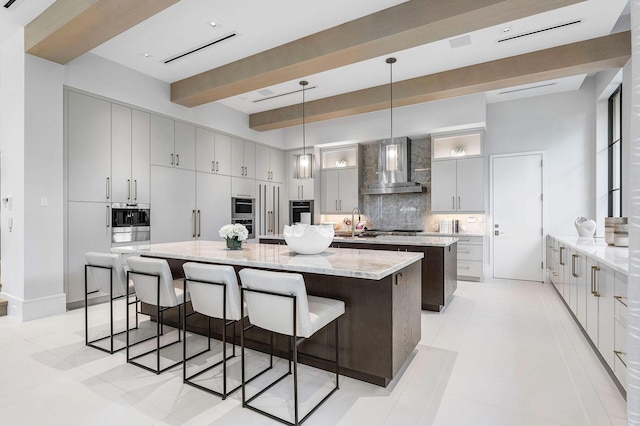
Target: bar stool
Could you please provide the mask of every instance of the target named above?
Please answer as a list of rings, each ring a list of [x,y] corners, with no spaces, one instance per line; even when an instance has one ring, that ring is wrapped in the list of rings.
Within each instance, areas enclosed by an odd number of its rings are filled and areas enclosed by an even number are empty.
[[[242,285],[241,294],[242,300],[246,301],[250,325],[241,329],[241,341],[243,384],[242,389],[242,406],[286,424],[297,425],[303,422],[339,388],[338,319],[345,311],[345,305],[343,301],[307,295],[303,277],[299,274],[264,271],[246,268],[239,272]],[[297,349],[298,345],[331,322],[335,322],[335,364],[336,380],[335,387],[299,421],[298,394]],[[246,399],[244,353],[244,332],[254,326],[289,337],[289,371],[274,381],[249,399]],[[249,404],[270,388],[291,374],[291,365],[293,361],[294,423],[257,408]]]
[[[156,336],[156,348],[130,358],[130,347],[148,340],[148,338],[130,345],[129,331],[127,334],[127,345],[126,356],[127,362],[152,372],[158,374],[183,362],[181,359],[161,369],[160,357],[161,349],[166,348],[181,341],[181,311],[185,292],[178,285],[183,283],[181,279],[174,280],[168,263],[165,259],[150,258],[137,256],[131,256],[127,260],[130,269],[127,273],[127,278],[132,280],[139,301],[156,306]],[[167,310],[177,306],[179,310],[178,317],[178,340],[161,346],[162,325],[163,313]],[[138,358],[156,352],[156,369],[152,368],[135,361]],[[127,311],[127,329],[129,322],[129,316]],[[190,296],[186,294],[186,301]]]
[[[125,348],[125,345],[118,349],[114,349],[114,337],[126,333],[126,330],[118,332],[114,332],[114,301],[127,297],[126,306],[127,312],[131,303],[136,305],[136,329],[138,326],[138,318],[137,299],[130,301],[129,296],[131,293],[126,276],[125,269],[121,260],[121,256],[117,254],[93,252],[87,252],[85,255],[86,261],[84,274],[85,296],[85,341],[86,345],[106,352],[112,354]],[[88,294],[103,293],[109,295],[110,323],[110,332],[108,336],[89,340]],[[108,349],[97,345],[97,343],[106,339],[110,339],[110,344]],[[95,289],[89,290],[89,276]]]
[[[235,323],[244,317],[241,307],[240,292],[235,272],[234,267],[196,263],[184,263],[183,268],[185,275],[185,283],[184,288],[188,289],[191,299],[193,310],[192,314],[187,314],[185,308],[183,322],[183,333],[186,337],[186,325],[187,317],[197,313],[207,317],[208,327],[208,350],[211,351],[211,318],[223,319],[222,335],[223,351],[222,360],[192,375],[187,378],[187,359],[184,360],[183,369],[183,382],[216,395],[221,396],[223,400],[231,393],[240,388],[241,384],[227,392],[227,360],[235,356]],[[206,372],[220,365],[223,364],[223,391],[220,392],[191,381]],[[233,325],[232,355],[228,358],[226,348],[227,336],[226,332],[229,325]],[[185,337],[183,354],[187,354],[187,341]]]

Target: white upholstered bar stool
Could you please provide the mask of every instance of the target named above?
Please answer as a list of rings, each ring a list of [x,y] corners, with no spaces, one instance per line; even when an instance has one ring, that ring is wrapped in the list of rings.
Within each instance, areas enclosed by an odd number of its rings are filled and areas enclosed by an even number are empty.
[[[222,360],[205,368],[198,372],[187,377],[187,360],[185,355],[183,367],[183,382],[203,390],[220,396],[224,399],[231,393],[240,388],[241,384],[231,390],[227,391],[227,360],[235,356],[235,323],[244,317],[241,307],[241,296],[235,272],[232,266],[215,265],[189,262],[183,265],[185,283],[184,288],[189,291],[194,312],[188,315],[184,309],[183,328],[183,335],[186,336],[186,327],[187,317],[196,313],[207,316],[207,329],[208,350],[211,351],[211,318],[223,319],[222,334]],[[191,380],[220,365],[222,363],[223,381],[222,393],[197,383]],[[233,325],[232,355],[228,357],[226,348],[227,336],[227,329],[228,325]],[[185,336],[183,354],[187,354],[187,340]]]
[[[265,271],[245,268],[239,272],[242,285],[241,293],[243,301],[246,301],[250,326],[241,328],[242,367],[243,378],[242,397],[243,406],[286,424],[297,425],[303,422],[339,388],[338,319],[345,311],[345,305],[343,301],[307,295],[304,280],[301,274]],[[335,387],[305,415],[299,420],[298,395],[297,349],[298,345],[331,322],[334,322],[335,332]],[[244,354],[244,331],[253,326],[290,337],[289,364],[289,371],[247,400],[246,396]],[[293,366],[294,421],[292,422],[257,408],[248,404],[290,374],[292,362]]]
[[[128,285],[125,269],[120,254],[92,252],[86,252],[85,257],[86,261],[84,274],[85,296],[85,341],[86,345],[112,354],[127,347],[124,343],[118,348],[114,348],[114,337],[126,333],[126,330],[114,332],[114,301],[126,298],[126,310],[132,304],[136,305],[136,329],[138,325],[138,316],[137,301],[132,287]],[[88,295],[97,293],[102,293],[109,296],[109,322],[110,326],[109,335],[89,340],[89,314]],[[108,348],[98,344],[109,338],[109,344]],[[130,295],[134,295],[134,301],[130,300]]]
[[[181,341],[181,326],[178,327],[178,339],[170,343],[161,345],[162,326],[163,312],[177,306],[179,310],[178,317],[179,324],[182,317],[181,312],[185,293],[181,287],[183,283],[182,279],[174,280],[168,263],[165,259],[160,259],[136,256],[127,258],[129,269],[126,276],[133,281],[136,294],[140,301],[156,307],[156,336],[156,343],[155,348],[130,358],[130,347],[136,344],[142,343],[142,341],[130,344],[128,331],[127,335],[127,345],[126,356],[127,362],[158,374],[183,362],[182,357],[178,360],[163,367],[161,365],[161,349],[166,348]],[[155,351],[156,357],[156,369],[135,361],[138,359]],[[127,328],[130,318],[127,314]],[[189,299],[188,294],[186,294],[187,302]]]

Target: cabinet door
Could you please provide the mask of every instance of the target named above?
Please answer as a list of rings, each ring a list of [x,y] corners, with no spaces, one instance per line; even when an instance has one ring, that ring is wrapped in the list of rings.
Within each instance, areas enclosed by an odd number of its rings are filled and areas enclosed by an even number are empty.
[[[195,214],[195,172],[182,169],[152,166],[151,171],[151,243],[161,243],[183,241],[194,239],[196,221]]]
[[[176,161],[175,166],[184,169],[191,170],[195,170],[195,139],[196,137],[195,126],[180,122],[175,122],[175,149]]]
[[[458,211],[469,212],[473,212],[484,211],[484,179],[483,175],[484,167],[484,158],[470,158],[466,159],[457,159],[457,193],[456,206]]]
[[[68,197],[70,201],[93,201],[100,202],[111,201],[110,193],[111,153],[111,103],[88,96],[69,91],[68,96],[68,186],[69,192]]]
[[[433,161],[431,168],[431,208],[432,212],[447,212],[456,210],[456,160],[448,160],[444,161]]]
[[[262,145],[255,145],[255,178],[259,180],[266,181],[270,181],[270,174],[271,170],[270,165],[270,148]]]
[[[586,331],[593,343],[598,347],[598,307],[599,309],[598,300],[599,298],[593,295],[592,291],[594,287],[594,268],[598,268],[598,264],[591,258],[587,258],[587,274],[589,274],[587,278],[587,292],[586,315]]]
[[[209,130],[200,128],[196,128],[196,151],[197,155],[196,160],[196,171],[210,173],[215,173],[215,133]]]
[[[358,199],[359,187],[357,167],[352,169],[343,169],[339,170],[339,194],[340,194],[338,206],[341,212],[351,212],[354,208],[359,206]]]
[[[244,141],[235,138],[231,138],[231,176],[244,177]]]
[[[150,137],[149,133],[150,125],[150,114],[133,109],[132,114],[132,159],[133,199],[134,203],[150,203]]]
[[[615,299],[613,298],[614,292],[615,275],[613,269],[600,264],[595,286],[595,290],[599,294],[598,301],[598,342],[597,346],[601,354],[612,369],[614,368],[614,305]]]
[[[174,121],[170,119],[151,114],[150,119],[150,136],[151,150],[150,161],[152,165],[173,166],[175,165],[174,143]]]
[[[339,187],[339,170],[323,170],[321,173],[321,213],[338,213]]]
[[[245,177],[247,178],[256,179],[256,144],[252,142],[244,141],[244,155]]]
[[[285,180],[286,167],[285,164],[285,152],[275,149],[270,149],[270,170],[272,173],[272,181],[279,183],[283,183]]]
[[[133,198],[133,185],[131,177],[131,165],[132,153],[131,149],[132,131],[132,112],[131,108],[126,107],[112,103],[111,145],[112,144],[111,154],[112,174],[111,172],[112,201],[117,202],[127,202],[131,203]]]
[[[231,138],[225,134],[215,133],[215,149],[216,173],[223,175],[231,175],[232,149],[232,145]]]
[[[231,223],[231,177],[227,176],[207,173],[197,172],[196,177],[196,201],[198,217],[198,222],[197,227],[198,233],[197,238],[203,240],[220,240],[219,231],[222,226]]]
[[[108,253],[111,248],[111,212],[109,203],[83,202],[68,202],[68,218],[70,226],[68,228],[68,279],[66,292],[67,298],[67,303],[84,300],[84,266],[86,262],[84,254],[89,251]],[[93,284],[89,283],[91,290],[96,288]]]
[[[233,177],[231,181],[231,192],[233,197],[248,198],[256,198],[255,180],[242,178]]]
[[[576,257],[574,261],[574,268],[576,276],[572,278],[576,284],[576,309],[575,313],[577,318],[582,326],[582,327],[586,329],[587,317],[587,299],[590,295],[590,288],[588,283],[589,277],[587,273],[586,257],[582,254],[575,252]]]

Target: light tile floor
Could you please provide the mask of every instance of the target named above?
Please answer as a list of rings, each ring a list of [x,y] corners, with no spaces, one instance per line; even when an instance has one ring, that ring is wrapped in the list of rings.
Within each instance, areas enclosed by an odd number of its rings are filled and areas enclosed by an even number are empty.
[[[341,389],[304,424],[318,425],[626,425],[626,403],[607,374],[554,291],[548,284],[487,279],[484,283],[459,282],[455,297],[447,311],[441,314],[426,312],[422,313],[422,339],[400,376],[385,389],[347,378],[341,378]],[[84,346],[83,310],[74,310],[58,316],[20,324],[7,317],[0,318],[0,425],[182,425],[268,425],[277,423],[241,407],[239,391],[224,400],[182,383],[182,367],[176,367],[158,376],[126,363],[123,352],[111,355]],[[304,367],[301,382],[302,401],[312,400],[316,386],[331,386],[332,375]],[[285,414],[291,407],[282,401],[287,383],[274,389],[273,395],[259,398],[261,406]],[[254,372],[265,363],[264,355],[252,353],[250,365]],[[195,358],[190,365],[195,369],[216,355]],[[238,363],[231,361],[230,369],[231,382],[239,374]],[[210,380],[219,384],[220,376],[212,373]],[[285,362],[276,362],[276,370],[286,368]],[[106,305],[93,307],[106,313]],[[193,348],[202,343],[194,337]],[[218,341],[218,356],[222,346]]]

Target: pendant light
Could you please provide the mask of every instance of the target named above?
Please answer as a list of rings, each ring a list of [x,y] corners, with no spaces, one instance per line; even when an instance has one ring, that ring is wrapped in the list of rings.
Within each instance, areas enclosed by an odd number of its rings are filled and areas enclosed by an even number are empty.
[[[303,99],[302,104],[302,129],[303,149],[303,153],[297,156],[297,162],[296,166],[298,179],[305,179],[312,178],[313,155],[312,153],[306,154],[305,125],[305,88],[308,84],[308,82],[303,80],[298,83],[302,86],[302,95]]]
[[[401,147],[399,144],[395,144],[393,138],[393,65],[396,61],[396,58],[391,57],[386,59],[386,63],[388,63],[390,68],[390,136],[389,143],[384,145],[385,171],[394,172],[398,171],[400,167]]]

